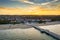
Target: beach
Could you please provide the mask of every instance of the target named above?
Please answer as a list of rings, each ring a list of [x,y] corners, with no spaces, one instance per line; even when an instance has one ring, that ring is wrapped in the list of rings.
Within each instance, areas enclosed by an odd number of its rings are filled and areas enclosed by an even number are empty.
[[[26,24],[27,23],[23,24],[22,23],[20,24],[4,24],[0,25],[0,29],[10,29],[19,28],[24,29],[31,28],[33,27]],[[60,24],[60,21],[55,21],[57,22],[46,22],[45,24],[43,23],[38,24],[40,23],[31,23],[32,25],[37,26],[44,26],[51,25]]]

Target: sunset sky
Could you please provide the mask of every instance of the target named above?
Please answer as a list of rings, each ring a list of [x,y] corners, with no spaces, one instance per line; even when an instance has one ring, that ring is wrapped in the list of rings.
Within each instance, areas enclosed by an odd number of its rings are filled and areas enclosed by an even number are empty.
[[[60,15],[60,0],[0,0],[0,15]]]

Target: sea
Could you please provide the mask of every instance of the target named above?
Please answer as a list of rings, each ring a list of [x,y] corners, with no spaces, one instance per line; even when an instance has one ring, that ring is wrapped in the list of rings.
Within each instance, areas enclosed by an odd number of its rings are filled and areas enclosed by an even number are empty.
[[[20,28],[17,28],[13,29],[8,29],[0,30],[0,40],[58,40],[44,33],[42,33],[39,31],[33,28],[22,29]],[[57,31],[59,30],[55,29],[54,28],[54,27],[50,29],[54,30],[53,29]],[[60,30],[59,27],[58,29]],[[42,25],[42,27],[43,27],[43,26]],[[56,27],[57,27],[57,26],[56,25]]]

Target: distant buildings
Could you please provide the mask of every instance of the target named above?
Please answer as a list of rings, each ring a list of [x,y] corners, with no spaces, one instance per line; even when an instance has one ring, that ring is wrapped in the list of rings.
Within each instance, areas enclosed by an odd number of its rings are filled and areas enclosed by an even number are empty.
[[[48,22],[52,21],[53,18],[56,18],[54,17],[50,17],[44,16],[46,17],[42,16],[24,16],[12,15],[0,15],[0,20],[6,20],[10,22],[8,23],[11,23],[16,22],[14,23],[18,22],[17,23],[25,22],[23,23],[28,22],[35,22],[33,23],[38,22],[44,21],[42,22]]]

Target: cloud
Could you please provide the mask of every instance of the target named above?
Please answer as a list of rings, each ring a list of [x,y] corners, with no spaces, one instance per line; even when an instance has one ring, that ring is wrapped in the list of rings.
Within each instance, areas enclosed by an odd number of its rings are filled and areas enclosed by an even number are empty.
[[[23,2],[30,4],[36,4],[34,2],[26,1]]]
[[[46,8],[51,9],[57,9],[58,6],[54,4],[56,3],[58,3],[56,2],[60,0],[54,0],[49,2],[43,3],[40,4],[42,5]]]
[[[28,0],[10,0],[13,1],[19,1],[30,4],[37,5],[46,5],[51,3],[54,2],[58,1],[59,0],[55,0],[48,2],[39,4],[38,2],[37,4]]]
[[[30,4],[36,4],[33,2],[31,2],[27,0],[10,0],[13,1],[18,1]]]
[[[37,4],[28,0],[19,0],[22,2],[34,5]]]
[[[55,0],[48,2],[39,4],[39,3],[36,4],[36,3],[26,0],[18,0],[21,1],[25,3],[36,5],[45,5],[58,1],[59,0]]]
[[[54,1],[43,3],[41,3],[41,5],[45,5],[50,4],[59,0],[52,0]]]
[[[48,9],[38,6],[28,6],[30,7],[22,8],[1,8],[0,6],[0,15],[60,15],[60,8],[59,10],[57,9],[50,9],[52,10]]]
[[[13,1],[22,1],[20,2],[29,1],[27,0],[10,0]]]

